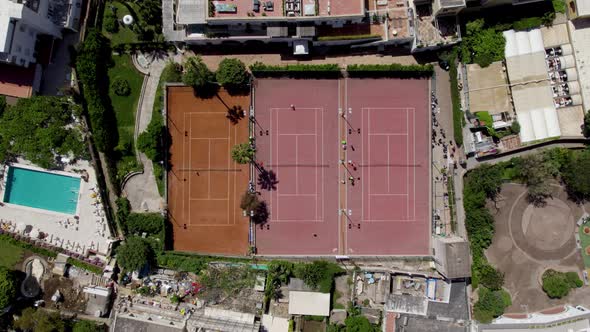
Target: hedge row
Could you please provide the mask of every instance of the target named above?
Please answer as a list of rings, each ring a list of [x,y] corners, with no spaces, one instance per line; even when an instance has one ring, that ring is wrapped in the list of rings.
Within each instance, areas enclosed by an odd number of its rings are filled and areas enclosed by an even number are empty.
[[[8,234],[0,234],[0,242],[5,242],[44,257],[56,258],[59,252],[64,252],[65,250],[55,247],[53,251],[52,249],[38,247],[30,243],[16,239],[12,237]],[[100,275],[103,271],[102,267],[86,262],[82,261],[72,257],[68,257],[67,263],[71,265]]]
[[[55,258],[57,257],[57,253],[51,250],[37,247],[29,243],[17,240],[7,234],[0,234],[0,242],[5,242],[10,244],[32,252],[39,255],[47,257]]]
[[[87,105],[87,109],[95,145],[100,152],[108,152],[112,150],[118,140],[118,133],[116,129],[116,123],[110,102],[105,95],[108,90],[107,67],[107,62],[110,58],[110,51],[109,42],[103,37],[99,31],[95,29],[90,29],[78,52],[76,60],[76,70],[83,87],[84,97]]]
[[[103,270],[101,267],[85,262],[79,260],[71,257],[67,258],[67,263],[78,268],[83,269],[96,274],[100,276],[103,272]]]
[[[385,77],[408,78],[422,78],[431,77],[434,72],[434,68],[432,64],[420,65],[404,65],[395,63],[393,64],[351,64],[346,67],[350,77]]]
[[[453,115],[453,123],[454,139],[458,147],[463,145],[463,135],[462,128],[463,130],[464,117],[463,112],[461,106],[461,98],[458,86],[457,67],[457,63],[456,59],[458,50],[454,49],[449,60],[450,66],[449,74],[450,78],[450,84],[452,105]]]
[[[318,41],[334,41],[349,40],[370,39],[377,38],[381,39],[381,35],[377,34],[363,34],[361,35],[350,35],[328,36],[324,36],[318,37]]]
[[[328,78],[339,77],[341,73],[341,70],[338,64],[304,64],[282,65],[267,65],[260,62],[256,62],[249,67],[252,73],[256,77],[283,77],[306,78]]]

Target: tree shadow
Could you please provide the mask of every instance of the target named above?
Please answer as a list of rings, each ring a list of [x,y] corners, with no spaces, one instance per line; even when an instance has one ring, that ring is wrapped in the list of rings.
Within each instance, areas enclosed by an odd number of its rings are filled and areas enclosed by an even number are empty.
[[[257,184],[259,185],[261,189],[265,190],[272,191],[277,189],[276,186],[279,182],[276,177],[276,173],[275,172],[271,170],[267,170],[264,168],[259,166],[258,168],[259,172]]]
[[[257,225],[263,225],[267,223],[270,215],[268,209],[266,202],[262,201],[256,207],[254,211],[254,215],[252,217],[252,221]]]
[[[239,84],[231,85],[230,86],[229,84],[224,86],[225,90],[232,96],[246,96],[250,94],[250,87],[248,84],[244,85]]]
[[[219,90],[219,84],[209,83],[201,87],[197,88],[195,87],[193,90],[195,96],[199,98],[205,99],[209,99],[217,95]]]
[[[230,122],[234,125],[238,124],[239,120],[243,119],[245,117],[245,113],[241,106],[237,105],[230,108],[229,107],[226,116],[226,118],[230,120]]]

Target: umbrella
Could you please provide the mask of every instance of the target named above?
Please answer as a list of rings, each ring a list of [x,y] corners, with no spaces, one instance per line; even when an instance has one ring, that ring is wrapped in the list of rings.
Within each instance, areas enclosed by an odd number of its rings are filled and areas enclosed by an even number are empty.
[[[26,229],[26,225],[23,223],[17,223],[15,230],[15,231],[19,233],[24,231]]]
[[[31,238],[38,238],[40,234],[39,230],[35,228],[32,228],[29,235],[30,235]]]

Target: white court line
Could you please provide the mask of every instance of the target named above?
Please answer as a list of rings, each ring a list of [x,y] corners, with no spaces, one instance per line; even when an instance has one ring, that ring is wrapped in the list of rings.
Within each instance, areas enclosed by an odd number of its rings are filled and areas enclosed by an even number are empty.
[[[405,163],[409,162],[409,150],[410,138],[408,137],[407,136],[405,148],[406,150],[406,154]],[[410,172],[408,168],[406,166],[406,192],[409,191],[410,186],[409,183],[409,178]],[[406,133],[409,129],[409,117],[408,110],[406,107],[405,111],[406,115]],[[406,213],[408,220],[409,218],[409,196],[406,200]]]
[[[387,165],[391,165],[390,164],[390,140],[388,135],[387,137]],[[390,186],[391,182],[390,181],[390,173],[391,167],[389,166],[387,168],[388,190],[388,193],[391,193],[391,190]]]
[[[317,194],[302,194],[296,193],[294,194],[277,194],[278,197],[308,197],[317,196]]]
[[[369,194],[369,196],[409,196],[409,194],[407,193],[389,193],[385,194]]]
[[[307,220],[288,219],[274,219],[272,220],[273,222],[282,223],[319,223],[323,222],[323,220],[315,219],[311,220],[305,219]]]
[[[363,166],[365,163],[366,165],[364,156],[365,154],[365,142],[364,138],[367,133],[365,133],[364,118],[365,110],[363,107],[361,110],[361,126],[362,130],[361,139],[362,143],[361,144],[361,159]],[[361,191],[362,196],[361,199],[361,221],[365,219],[365,211],[364,207],[365,189],[364,184],[365,168],[362,169],[363,181],[362,180],[361,183],[362,190]]]
[[[189,201],[228,201],[228,199],[226,198],[190,198]]]
[[[317,122],[318,124],[317,117],[317,112],[318,111],[314,112],[314,127],[315,125],[314,132],[314,158],[317,162],[318,158],[318,149],[317,145],[318,141],[317,136]],[[316,199],[314,202],[315,208],[314,213],[314,217],[317,218],[318,216],[318,205],[317,201],[318,189],[318,184],[317,186],[318,180],[318,173],[319,173],[317,169],[314,170],[315,187]]]
[[[209,140],[208,143],[208,169],[211,169],[211,140]],[[208,198],[212,197],[211,196],[211,177],[209,174],[208,179]]]
[[[183,217],[186,212],[186,188],[187,183],[184,181],[184,177],[183,176],[182,183],[182,197]],[[186,149],[186,137],[184,137],[182,142],[183,156],[183,161],[182,163],[183,167],[187,168],[186,165],[187,161],[185,147]],[[186,130],[186,113],[184,113],[183,116],[183,125],[181,135],[183,135]],[[190,216],[188,219],[189,225],[190,223]],[[190,192],[188,198],[190,199]]]
[[[295,192],[297,195],[298,191],[298,182],[299,184],[298,178],[299,180],[298,173],[298,166],[295,166]],[[296,160],[295,161],[295,165],[298,165],[298,136],[295,136],[295,156]]]
[[[369,168],[368,171],[368,177],[369,183],[367,187],[367,192],[369,196],[369,200],[368,205],[369,203],[369,208],[367,212],[367,218],[370,219],[370,206],[371,200],[370,202],[371,187],[370,183],[371,177],[371,168]],[[371,131],[371,123],[370,119],[371,109],[368,109],[368,133],[372,132]],[[369,136],[368,141],[368,163],[371,163],[370,153],[371,141]]]
[[[227,178],[227,214],[226,212],[227,218],[227,224],[231,223],[230,222],[230,202],[229,198],[231,193],[230,190],[230,174],[229,172],[226,174]],[[229,147],[229,142],[231,135],[231,129],[229,121],[227,122],[228,128],[228,135],[227,139],[228,141],[228,145]],[[230,159],[232,158],[228,158],[227,166],[229,170],[231,165]]]
[[[416,165],[416,144],[415,139],[416,135],[415,122],[415,108],[412,108],[412,113],[413,135],[412,140],[413,146],[413,165]],[[415,221],[416,215],[416,167],[413,167],[413,218]]]
[[[190,141],[188,145],[189,155],[189,169],[191,168],[192,164],[192,151]],[[188,177],[187,175],[187,180],[189,195],[189,200],[192,196],[191,191],[191,179],[190,174]],[[190,138],[192,134],[192,120],[190,116],[189,119],[189,128],[188,137]],[[188,208],[189,212],[189,219],[188,223],[190,226],[192,220],[191,215],[191,208],[190,203]]]
[[[211,140],[209,141],[214,140],[229,140],[229,138],[204,138],[194,137],[196,138],[191,137],[188,139],[193,140]]]
[[[279,136],[313,136],[318,135],[315,133],[301,133],[303,134],[295,133],[280,133],[276,135]],[[316,113],[317,115],[317,112]]]
[[[370,133],[369,136],[406,136],[409,134],[407,133]]]

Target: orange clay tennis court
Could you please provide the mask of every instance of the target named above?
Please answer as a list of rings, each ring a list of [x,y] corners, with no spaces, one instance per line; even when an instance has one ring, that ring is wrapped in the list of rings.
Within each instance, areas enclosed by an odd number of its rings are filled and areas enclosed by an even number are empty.
[[[248,121],[246,117],[233,125],[226,117],[228,108],[239,105],[245,112],[249,107],[249,96],[231,96],[223,90],[216,96],[206,99],[195,97],[192,87],[168,86],[167,91],[167,124],[171,139],[167,191],[169,218],[173,228],[173,242],[174,250],[215,254],[238,255],[247,255],[249,245],[248,238],[249,220],[243,216],[239,205],[240,197],[248,186],[249,173],[247,165],[239,165],[231,159],[231,148],[236,144],[248,141]]]

